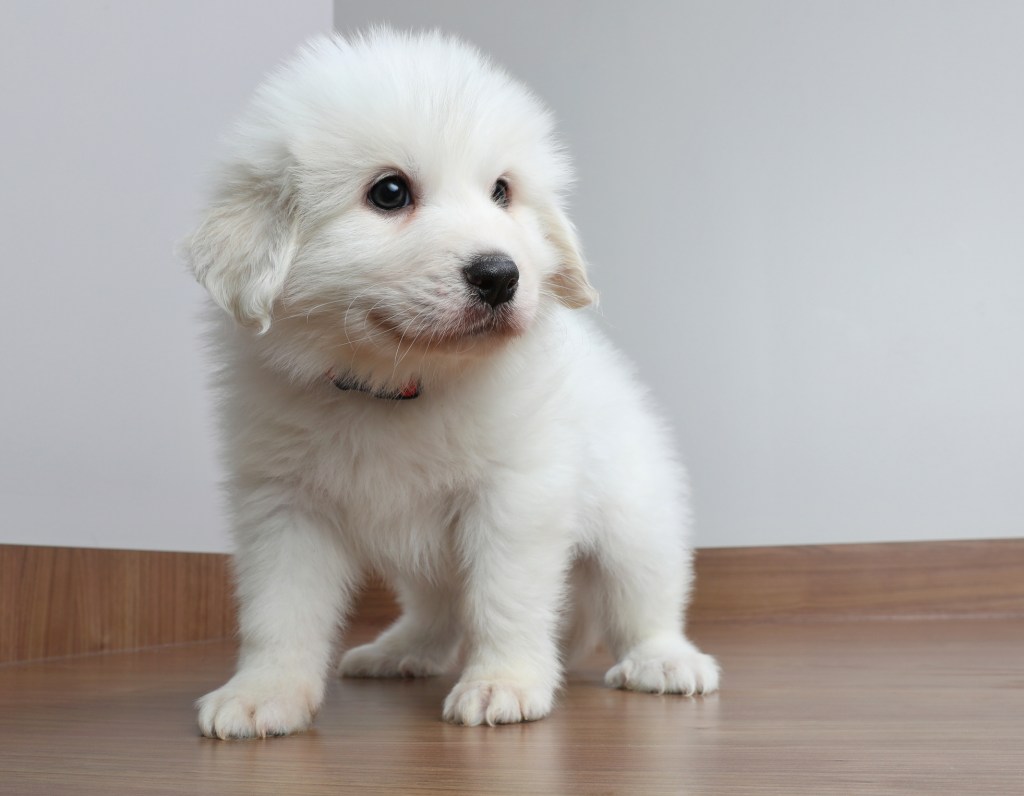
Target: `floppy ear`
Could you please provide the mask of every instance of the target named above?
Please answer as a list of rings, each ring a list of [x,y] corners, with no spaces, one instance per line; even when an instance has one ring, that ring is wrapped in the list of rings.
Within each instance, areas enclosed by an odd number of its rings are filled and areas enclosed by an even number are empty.
[[[287,192],[250,173],[229,175],[198,229],[185,244],[185,254],[197,279],[209,292],[216,303],[230,313],[243,325],[258,325],[262,334],[270,328],[273,303],[280,293],[297,246],[297,230]]]
[[[588,281],[579,241],[573,226],[564,212],[556,206],[550,205],[540,214],[546,238],[553,244],[558,256],[558,264],[556,269],[548,278],[549,285],[555,295],[562,304],[571,308],[580,308],[597,302],[598,298],[597,292]]]

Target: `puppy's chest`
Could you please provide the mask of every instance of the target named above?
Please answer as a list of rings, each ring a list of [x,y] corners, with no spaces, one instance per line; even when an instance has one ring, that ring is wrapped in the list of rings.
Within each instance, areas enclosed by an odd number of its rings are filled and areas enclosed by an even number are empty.
[[[344,418],[328,431],[307,436],[308,450],[299,460],[306,462],[301,477],[308,492],[356,521],[359,526],[407,526],[418,517],[433,523],[456,509],[456,504],[477,491],[488,467],[488,446],[486,440],[451,425],[442,418],[420,412],[417,418],[402,415],[403,406],[396,406],[393,411],[376,416]]]

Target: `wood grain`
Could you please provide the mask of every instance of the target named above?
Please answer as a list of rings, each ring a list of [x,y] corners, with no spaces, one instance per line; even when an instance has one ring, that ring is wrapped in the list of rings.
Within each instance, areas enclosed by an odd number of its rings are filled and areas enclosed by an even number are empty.
[[[1006,618],[1024,617],[1024,539],[800,546],[697,550],[696,560],[697,583],[690,614],[694,621],[791,621],[852,619],[964,618],[969,617]]]
[[[822,546],[700,549],[696,558],[697,585],[690,613],[690,621],[829,621],[833,620],[979,617],[998,618],[1024,617],[1024,539]],[[0,662],[132,649],[168,644],[225,638],[233,633],[235,624],[227,555],[0,545]],[[354,611],[355,621],[379,627],[398,612],[390,592],[378,583],[369,585]]]
[[[0,545],[0,662],[132,649],[230,636],[234,627],[234,608],[230,590],[227,557],[222,555]]]
[[[612,691],[600,683],[609,660],[597,657],[570,675],[553,715],[536,723],[492,728],[453,727],[440,721],[441,704],[454,676],[399,681],[333,680],[313,730],[293,737],[231,743],[198,737],[194,698],[224,682],[235,666],[233,645],[218,643],[0,667],[0,793],[22,796],[116,794],[434,794],[559,795],[763,794],[789,796],[842,794],[1019,794],[1024,791],[1024,621],[970,621],[798,623],[713,623],[694,626],[695,640],[720,659],[724,674],[722,692],[699,699]],[[355,626],[353,644],[373,630]]]

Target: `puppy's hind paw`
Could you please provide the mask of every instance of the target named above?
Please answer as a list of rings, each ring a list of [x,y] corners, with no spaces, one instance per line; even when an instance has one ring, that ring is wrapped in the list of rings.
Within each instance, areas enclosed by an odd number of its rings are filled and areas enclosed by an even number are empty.
[[[718,689],[720,673],[718,665],[714,658],[701,652],[685,639],[653,640],[639,644],[627,653],[622,660],[608,671],[605,677],[606,684],[611,687],[650,693],[675,693],[689,696],[712,693]]]
[[[338,671],[341,676],[353,678],[404,678],[425,677],[441,674],[445,671],[445,665],[426,656],[389,650],[377,642],[353,648],[345,653],[341,660]]]

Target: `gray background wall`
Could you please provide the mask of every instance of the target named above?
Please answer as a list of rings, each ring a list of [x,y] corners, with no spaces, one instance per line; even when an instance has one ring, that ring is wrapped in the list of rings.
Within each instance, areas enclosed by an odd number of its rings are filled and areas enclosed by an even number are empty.
[[[229,544],[218,507],[217,472],[196,320],[202,294],[173,253],[175,245],[192,227],[219,137],[243,105],[256,80],[310,34],[330,28],[333,13],[328,0],[272,3],[241,0],[109,1],[19,0],[0,3],[0,219],[3,240],[0,293],[0,508],[0,542],[182,550],[223,550]]]
[[[386,20],[400,27],[443,27],[471,38],[534,87],[554,108],[580,174],[572,205],[603,297],[601,314],[608,331],[633,358],[676,426],[693,478],[701,546],[1016,536],[1024,534],[1024,69],[1024,5],[1013,2],[645,2],[477,2],[392,0],[385,5],[337,0],[334,23],[343,31]],[[217,136],[263,72],[307,34],[331,26],[327,3],[121,3],[99,7],[24,2],[0,7],[4,128],[5,289],[0,294],[6,388],[0,396],[0,494],[8,511],[0,541],[179,549],[226,549],[213,486],[216,475],[194,318],[200,295],[170,254],[173,242],[189,228]]]

